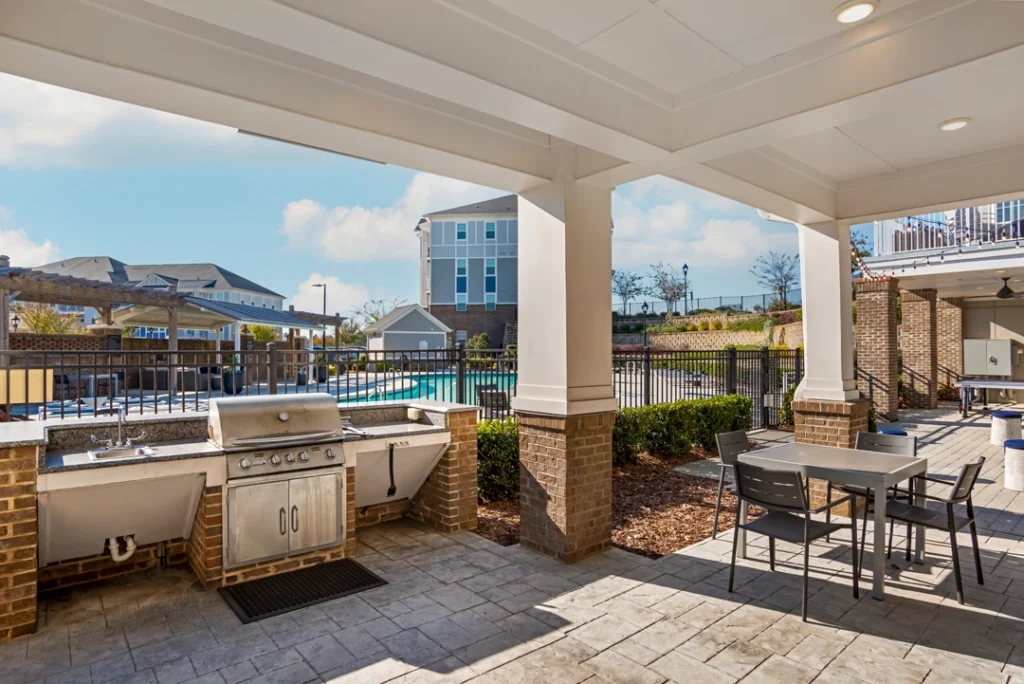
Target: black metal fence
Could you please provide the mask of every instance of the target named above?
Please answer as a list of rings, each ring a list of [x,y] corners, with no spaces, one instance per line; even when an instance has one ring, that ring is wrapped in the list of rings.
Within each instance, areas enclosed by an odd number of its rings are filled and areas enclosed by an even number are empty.
[[[340,405],[358,405],[381,401],[419,399],[480,405],[483,419],[509,418],[517,383],[517,359],[508,350],[477,350],[455,349],[394,351],[280,350],[273,343],[264,349],[240,351],[34,351],[0,352],[0,418],[31,419],[86,417],[122,410],[132,414],[160,414],[206,410],[212,397],[323,392],[336,396]],[[674,351],[640,350],[613,354],[613,383],[620,408],[735,393],[749,396],[754,404],[754,428],[778,425],[783,392],[801,378],[802,359],[800,350],[765,350]]]
[[[786,292],[784,298],[777,293],[765,293],[756,295],[709,297],[677,301],[671,310],[673,314],[684,315],[704,311],[757,313],[782,308],[794,308],[800,305],[802,300],[802,290],[798,288]],[[649,298],[635,299],[627,303],[613,300],[612,307],[616,314],[628,316],[651,315],[662,315],[671,309],[665,301]],[[784,303],[785,307],[779,306]]]

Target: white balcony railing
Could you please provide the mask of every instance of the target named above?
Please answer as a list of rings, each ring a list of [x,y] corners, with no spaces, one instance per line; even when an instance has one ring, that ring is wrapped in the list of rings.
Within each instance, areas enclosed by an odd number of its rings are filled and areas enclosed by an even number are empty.
[[[970,247],[976,248],[984,245],[1024,240],[1024,199],[968,208],[879,221],[874,222],[874,256],[881,256],[920,251],[954,252]]]

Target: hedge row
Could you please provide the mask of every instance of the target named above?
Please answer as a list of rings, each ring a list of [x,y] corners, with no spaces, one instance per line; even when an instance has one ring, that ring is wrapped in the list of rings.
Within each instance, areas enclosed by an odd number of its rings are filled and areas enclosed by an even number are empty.
[[[730,395],[618,410],[613,431],[613,463],[617,465],[634,461],[641,452],[650,452],[665,456],[682,455],[695,446],[710,450],[715,448],[715,434],[722,432],[751,429],[752,403],[748,397]],[[512,418],[504,420],[482,421],[478,424],[478,487],[480,499],[487,501],[509,500],[518,497],[520,481],[518,423]]]

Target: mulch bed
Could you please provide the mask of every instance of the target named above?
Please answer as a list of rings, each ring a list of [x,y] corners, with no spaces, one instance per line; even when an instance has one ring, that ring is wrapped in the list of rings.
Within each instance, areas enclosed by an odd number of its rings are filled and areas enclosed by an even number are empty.
[[[697,451],[678,458],[663,458],[647,455],[641,456],[637,463],[613,468],[613,544],[620,548],[652,558],[656,558],[707,538],[711,534],[718,481],[674,472],[673,468],[683,463],[705,458],[706,454]],[[516,544],[519,536],[519,501],[479,504],[477,533],[502,545]],[[718,532],[730,529],[734,526],[735,498],[724,492]]]

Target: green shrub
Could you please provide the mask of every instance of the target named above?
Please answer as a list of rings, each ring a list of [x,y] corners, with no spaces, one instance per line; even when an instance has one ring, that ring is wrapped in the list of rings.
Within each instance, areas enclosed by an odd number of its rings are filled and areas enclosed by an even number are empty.
[[[783,395],[780,411],[780,421],[782,425],[791,426],[795,424],[794,414],[792,407],[792,403],[797,385],[791,385]]]
[[[513,418],[502,420],[487,420],[479,422],[477,427],[478,439],[478,496],[485,501],[497,501],[514,499],[518,496],[520,475],[518,424]]]
[[[767,316],[758,316],[729,322],[727,330],[762,332],[764,328],[764,324],[770,318]]]
[[[715,446],[715,435],[721,432],[750,429],[752,422],[752,402],[747,396],[729,395],[624,409],[617,413],[613,433],[613,463],[620,464],[635,461],[640,452],[648,452],[664,456],[676,456],[687,452],[694,446],[712,450]]]
[[[709,322],[706,320],[704,320],[699,323],[698,328],[699,331],[708,331],[710,328]]]
[[[724,327],[723,323],[720,319],[716,319],[710,323],[710,330],[722,330]]]
[[[698,328],[696,324],[690,323],[685,325],[685,331],[688,332],[693,332],[698,330]]]

